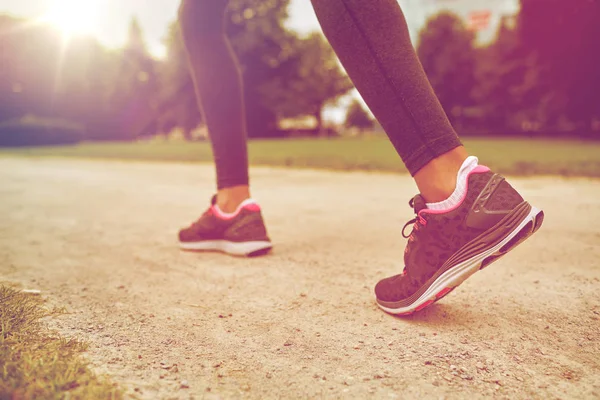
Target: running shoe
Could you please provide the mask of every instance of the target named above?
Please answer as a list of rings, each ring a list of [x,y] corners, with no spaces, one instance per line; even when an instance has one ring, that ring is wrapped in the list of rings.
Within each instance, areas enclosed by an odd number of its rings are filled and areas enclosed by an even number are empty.
[[[228,214],[223,213],[216,205],[216,196],[212,197],[210,208],[193,224],[179,232],[180,249],[191,251],[218,251],[237,256],[258,256],[268,253],[272,248],[272,244],[268,236],[259,205],[250,199],[243,202],[234,213]]]
[[[477,271],[487,266],[514,248],[538,230],[542,224],[544,216],[543,211],[532,206],[500,175],[483,166],[478,166],[467,176],[467,188],[464,198],[452,209],[441,211],[427,209],[425,201],[421,195],[415,196],[409,203],[417,216],[404,226],[403,235],[408,241],[404,256],[405,267],[402,274],[381,280],[375,287],[376,300],[380,308],[389,313],[402,316],[419,311],[445,296]],[[409,236],[404,232],[413,225]]]

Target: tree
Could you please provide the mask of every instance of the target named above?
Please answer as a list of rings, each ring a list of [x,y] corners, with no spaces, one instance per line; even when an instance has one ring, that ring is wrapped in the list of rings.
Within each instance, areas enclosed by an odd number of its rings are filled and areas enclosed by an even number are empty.
[[[44,25],[31,25],[25,20],[12,18],[7,16],[0,16],[0,93],[1,103],[0,119],[3,120],[22,116],[28,113],[47,116],[52,113],[55,87],[60,66],[58,62],[61,49],[61,37],[58,31]]]
[[[333,103],[341,96],[353,88],[353,84],[340,66],[337,58],[331,46],[326,42],[321,34],[315,33],[304,39],[297,39],[292,47],[293,51],[287,62],[282,64],[279,75],[274,77],[263,85],[262,92],[266,102],[280,117],[314,116],[316,124],[315,132],[320,133],[322,130],[323,110],[326,105]]]
[[[96,125],[110,119],[108,111],[110,89],[114,87],[118,57],[105,50],[95,39],[88,37],[73,37],[66,40],[59,31],[52,27],[40,24],[32,24],[25,20],[0,17],[0,54],[2,69],[0,76],[0,120],[18,119],[27,115],[47,119],[58,119],[70,121],[87,127],[88,133]]]
[[[417,52],[424,69],[441,103],[452,122],[456,123],[461,121],[461,115],[464,108],[472,105],[472,92],[476,82],[474,77],[475,65],[474,34],[466,29],[460,18],[445,11],[430,19],[425,27],[420,33]]]
[[[540,71],[540,82],[564,110],[565,114],[574,121],[589,128],[593,120],[600,117],[600,97],[597,92],[600,87],[600,54],[597,41],[600,36],[600,0],[581,0],[574,2],[566,2],[559,0],[521,0],[521,10],[518,21],[518,35],[522,46],[521,50],[523,55],[531,54],[535,57]]]
[[[521,52],[521,45],[518,34],[510,19],[505,18],[501,23],[497,33],[496,40],[489,46],[477,49],[476,55],[477,65],[476,74],[477,84],[473,93],[477,119],[474,123],[475,127],[488,131],[492,129],[492,133],[498,133],[506,130],[515,131],[546,127],[553,123],[551,119],[559,114],[559,110],[540,81],[540,72],[534,55]]]
[[[292,34],[286,30],[283,24],[288,15],[287,11],[290,0],[235,0],[230,3],[228,34],[243,71],[244,89],[248,135],[252,137],[269,137],[277,134],[277,114],[269,105],[262,94],[262,88],[263,84],[274,77],[282,74],[288,59],[290,41],[294,39]]]
[[[109,98],[109,113],[111,117],[108,122],[111,126],[99,125],[100,130],[105,132],[97,139],[131,139],[148,127],[146,114],[150,112],[156,105],[152,103],[156,98],[158,87],[154,61],[148,52],[144,43],[142,32],[137,19],[133,18],[130,24],[128,39],[127,43],[120,56],[120,62],[112,93]]]
[[[62,59],[62,66],[58,72],[54,92],[54,114],[68,120],[80,123],[86,126],[89,138],[102,138],[113,131],[104,125],[115,119],[118,111],[111,103],[111,95],[114,90],[119,70],[119,56],[103,48],[95,39],[83,37],[84,38],[73,38],[58,59]]]
[[[375,126],[375,122],[371,115],[366,111],[358,100],[354,100],[350,105],[348,109],[344,125],[349,128],[356,128],[360,131],[371,129]]]
[[[192,132],[201,122],[202,118],[188,64],[186,51],[181,36],[178,23],[172,23],[169,28],[165,41],[167,52],[166,60],[160,64],[158,68],[161,85],[156,102],[157,106],[153,113],[157,119],[158,131],[166,134],[175,127],[182,128],[185,139],[192,140]]]
[[[350,81],[342,71],[331,48],[320,35],[312,35],[305,39],[300,39],[284,28],[283,22],[287,16],[288,0],[236,0],[231,2],[228,17],[230,24],[228,28],[229,37],[243,72],[248,133],[251,138],[278,135],[278,119],[310,115],[315,118],[317,124],[316,133],[322,129],[322,108],[352,88]],[[175,24],[171,28],[166,42],[168,50],[167,60],[161,68],[161,81],[168,83],[161,92],[162,118],[182,126],[183,121],[199,123],[201,116],[193,102],[194,90],[188,67],[186,55],[179,33],[179,27]]]
[[[287,15],[288,0],[231,0],[227,14],[229,39],[240,63],[245,85],[244,90],[248,131],[249,137],[269,136],[277,130],[277,114],[266,103],[261,89],[265,82],[282,73],[281,69],[287,58],[286,52],[290,49],[289,42],[293,37],[283,26],[283,22]],[[200,124],[201,116],[196,103],[193,83],[188,68],[187,58],[180,35],[178,24],[173,24],[166,41],[168,52],[167,62],[161,67],[161,81],[166,83],[161,90],[160,99],[161,103],[157,111],[159,118],[165,122],[161,125],[172,126],[174,121],[179,127],[185,124],[189,126]]]

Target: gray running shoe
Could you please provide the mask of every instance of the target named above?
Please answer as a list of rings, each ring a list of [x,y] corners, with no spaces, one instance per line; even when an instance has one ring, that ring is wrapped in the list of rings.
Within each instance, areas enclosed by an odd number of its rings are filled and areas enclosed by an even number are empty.
[[[192,251],[218,251],[237,256],[257,256],[266,254],[273,248],[267,233],[259,205],[253,202],[243,204],[232,218],[224,218],[215,207],[217,196],[213,196],[210,208],[193,224],[179,232],[179,241],[181,249]]]
[[[397,315],[409,315],[424,308],[445,296],[470,276],[507,253],[534,233],[541,227],[544,215],[542,211],[532,206],[501,176],[490,171],[488,167],[478,166],[469,176],[466,196],[458,206],[451,210],[439,211],[427,209],[424,200],[419,194],[408,203],[414,208],[416,218],[408,222],[405,229],[414,223],[408,242],[404,256],[405,267],[403,273],[380,281],[375,288],[377,303],[386,312]]]

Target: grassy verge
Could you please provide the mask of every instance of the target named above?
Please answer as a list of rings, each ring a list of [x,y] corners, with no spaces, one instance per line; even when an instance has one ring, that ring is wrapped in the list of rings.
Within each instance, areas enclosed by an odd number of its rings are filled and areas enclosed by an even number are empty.
[[[406,172],[393,147],[386,138],[380,136],[361,138],[269,140],[255,140],[250,142],[249,147],[251,165],[256,165],[318,168],[340,170],[356,170]],[[501,173],[515,175],[530,175],[539,174],[600,177],[600,142],[568,140],[533,139],[467,138],[464,142],[468,150],[479,157],[482,163]],[[154,142],[120,143],[86,143],[74,146],[4,149],[0,151],[0,155],[10,154],[36,156],[50,156],[130,160],[194,162],[212,162],[212,157],[209,144],[205,142],[189,143],[173,141],[169,142],[154,141]]]
[[[58,336],[46,328],[42,319],[58,312],[45,309],[42,301],[39,297],[17,291],[0,284],[0,399],[122,399],[122,394],[118,388],[104,379],[96,376],[91,372],[80,355],[86,348],[84,343]]]

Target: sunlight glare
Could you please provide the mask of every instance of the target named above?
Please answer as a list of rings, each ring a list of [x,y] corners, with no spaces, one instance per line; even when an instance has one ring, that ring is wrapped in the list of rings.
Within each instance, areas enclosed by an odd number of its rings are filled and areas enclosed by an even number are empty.
[[[53,0],[45,19],[68,35],[83,34],[91,33],[94,27],[97,8],[98,4],[98,0]]]

